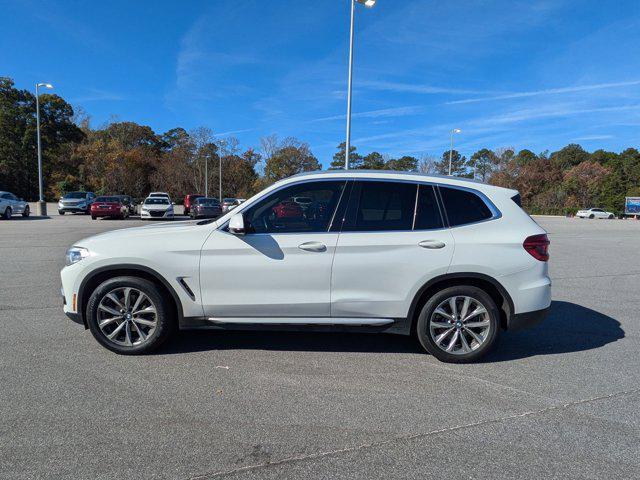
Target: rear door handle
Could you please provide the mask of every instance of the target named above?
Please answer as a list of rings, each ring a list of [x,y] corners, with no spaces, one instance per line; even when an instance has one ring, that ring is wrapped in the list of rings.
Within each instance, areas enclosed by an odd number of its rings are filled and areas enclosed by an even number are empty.
[[[313,252],[323,252],[327,250],[327,246],[319,242],[307,242],[302,244],[297,247],[302,250]]]
[[[418,243],[418,246],[429,249],[440,249],[444,247],[445,247],[445,243],[435,240],[425,240]]]

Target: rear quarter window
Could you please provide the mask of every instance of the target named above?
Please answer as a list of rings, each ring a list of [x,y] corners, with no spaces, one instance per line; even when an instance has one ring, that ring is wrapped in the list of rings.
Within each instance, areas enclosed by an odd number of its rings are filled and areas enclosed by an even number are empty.
[[[440,191],[449,224],[452,227],[478,222],[490,219],[494,216],[491,210],[480,196],[473,192],[456,188],[442,187],[441,185]]]

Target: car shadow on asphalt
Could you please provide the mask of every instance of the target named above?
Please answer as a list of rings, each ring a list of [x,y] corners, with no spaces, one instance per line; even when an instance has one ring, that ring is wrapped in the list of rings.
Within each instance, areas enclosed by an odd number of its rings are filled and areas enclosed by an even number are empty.
[[[228,330],[194,330],[181,332],[178,336],[159,350],[157,354],[168,354],[215,350],[262,350],[285,351],[335,352],[422,353],[420,347],[414,338],[402,335],[372,333],[320,332],[260,331],[246,330],[239,331]]]
[[[502,332],[498,347],[482,361],[487,362],[494,362],[507,361],[535,356],[561,354],[596,349],[626,337],[619,321],[602,313],[574,303],[562,301],[553,301],[548,317],[541,323],[533,328],[525,330],[512,332]]]
[[[372,333],[316,332],[301,332],[210,330],[181,331],[178,337],[159,350],[157,354],[170,354],[214,350],[264,350],[285,351],[400,353],[425,354],[415,338],[402,335]],[[553,301],[549,315],[542,323],[534,328],[517,332],[502,332],[497,348],[481,361],[488,363],[507,361],[542,355],[560,354],[595,349],[625,337],[619,322],[613,318],[583,306],[563,301]]]
[[[8,221],[24,221],[43,220],[48,220],[52,218],[49,216],[37,216],[31,215],[27,217],[19,216],[14,216]]]

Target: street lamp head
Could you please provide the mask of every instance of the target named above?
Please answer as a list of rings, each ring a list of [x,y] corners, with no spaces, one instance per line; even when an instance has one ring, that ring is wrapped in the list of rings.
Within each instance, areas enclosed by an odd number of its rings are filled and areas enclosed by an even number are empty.
[[[377,0],[357,0],[358,2],[370,8],[374,6],[375,6]]]
[[[52,84],[48,83],[38,83],[37,86],[40,87],[44,87],[48,89],[52,89],[54,88]]]
[[[454,133],[461,133],[461,130],[456,128],[451,131]]]

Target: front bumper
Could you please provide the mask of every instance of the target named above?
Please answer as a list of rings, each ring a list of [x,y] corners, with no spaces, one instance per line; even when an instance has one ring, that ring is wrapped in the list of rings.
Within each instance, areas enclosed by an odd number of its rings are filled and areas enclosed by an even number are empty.
[[[172,210],[170,211],[141,211],[140,215],[141,219],[159,219],[174,218],[174,211]]]
[[[66,206],[60,206],[59,204],[58,209],[59,212],[72,213],[84,213],[88,212],[90,207],[83,207],[85,208]]]
[[[515,330],[515,331],[533,327],[542,322],[547,316],[551,307],[548,307],[543,309],[534,311],[521,313],[512,315],[508,322],[508,330]]]

